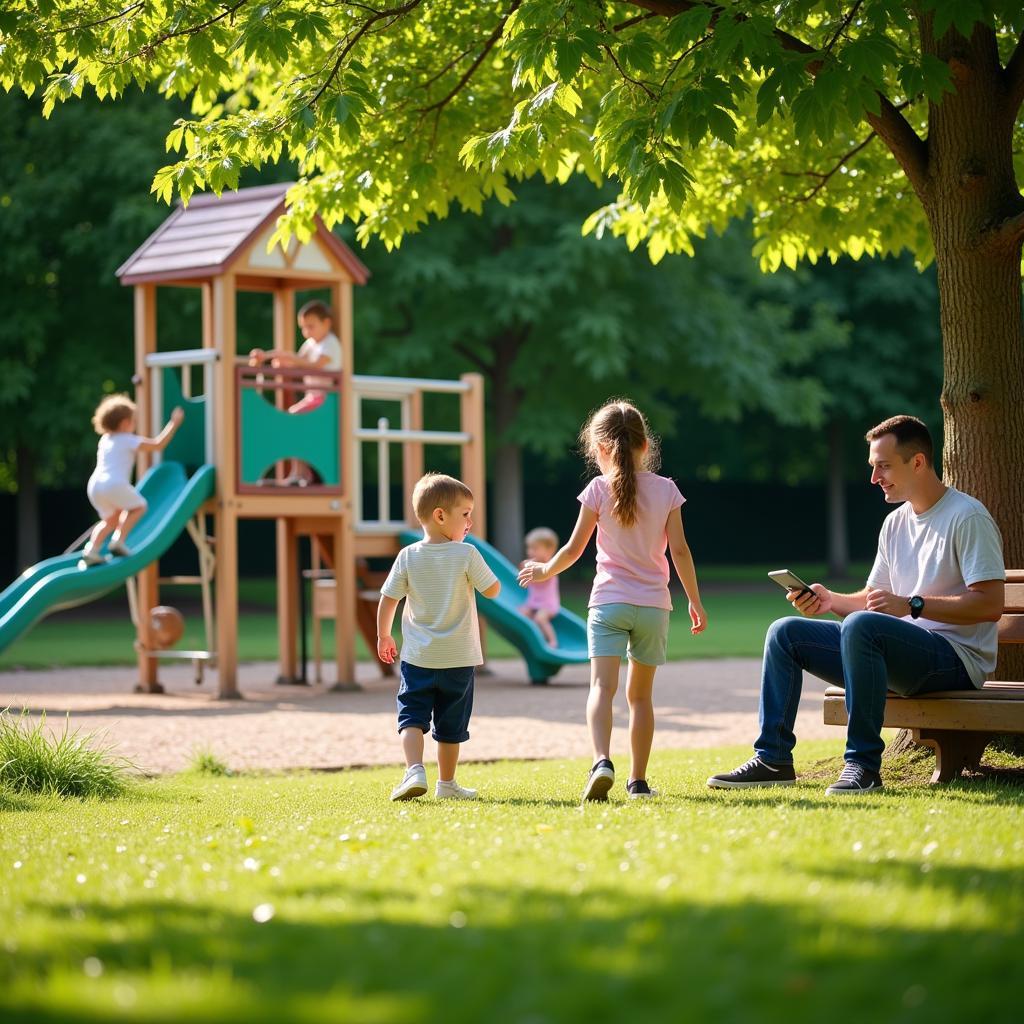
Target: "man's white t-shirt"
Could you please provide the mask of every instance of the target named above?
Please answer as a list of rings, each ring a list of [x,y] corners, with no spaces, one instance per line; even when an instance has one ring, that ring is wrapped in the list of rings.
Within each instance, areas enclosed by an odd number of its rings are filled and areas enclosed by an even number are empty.
[[[134,466],[137,448],[144,438],[136,434],[120,431],[103,434],[99,440],[97,450],[97,465],[90,479],[96,483],[105,482],[120,484],[129,484]]]
[[[340,341],[333,332],[329,332],[321,341],[310,338],[305,340],[298,352],[299,357],[315,363],[326,355],[328,362],[321,368],[334,372],[340,371],[342,367],[342,350]],[[304,385],[312,387],[329,387],[334,382],[329,378],[317,377],[312,375],[308,375],[303,378]]]
[[[428,543],[422,541],[401,549],[381,590],[382,594],[396,600],[405,599],[402,623],[402,641],[401,660],[422,668],[459,668],[479,665],[483,663],[474,590],[485,591],[497,582],[497,578],[487,565],[478,549],[465,542]]]
[[[976,499],[950,487],[936,504],[920,515],[915,514],[910,503],[906,502],[888,516],[882,526],[876,558],[867,582],[869,587],[883,589],[901,596],[955,596],[967,593],[969,586],[978,582],[1006,579],[1000,532],[987,509]],[[987,674],[995,669],[997,650],[997,624],[993,622],[959,625],[939,622],[922,617],[913,620],[907,611],[906,620],[944,636],[962,659],[975,687],[981,687]]]

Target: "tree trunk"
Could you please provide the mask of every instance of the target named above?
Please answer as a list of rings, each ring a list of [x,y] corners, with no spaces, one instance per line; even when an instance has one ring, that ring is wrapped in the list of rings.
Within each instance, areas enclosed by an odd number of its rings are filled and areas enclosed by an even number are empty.
[[[980,25],[969,41],[952,31],[937,42],[925,35],[925,48],[950,64],[957,89],[931,108],[929,139],[930,188],[926,207],[936,251],[944,357],[944,481],[984,502],[1002,532],[1005,563],[1011,567],[1024,566],[1024,400],[1024,326],[1021,319],[1021,237],[1002,237],[994,228],[1020,212],[1024,204],[1014,174],[1012,147],[1013,115],[1005,111],[1000,67],[994,34]],[[999,677],[1024,681],[1024,647],[1001,650]]]
[[[1016,112],[1008,109],[994,32],[979,24],[969,40],[952,30],[936,41],[930,16],[921,20],[922,49],[950,65],[955,88],[929,110],[928,181],[923,199],[935,247],[944,356],[942,406],[944,417],[944,480],[982,501],[1001,529],[1006,566],[1024,566],[1024,401],[1024,326],[1021,319],[1021,234],[998,230],[1024,209],[1024,203],[1014,175],[1012,144]],[[996,674],[1001,679],[1024,681],[1024,646],[1002,647]]]
[[[843,422],[839,418],[829,423],[828,432],[828,551],[829,577],[838,579],[845,578],[849,572],[849,556],[843,434]]]
[[[16,462],[17,509],[16,546],[18,569],[22,570],[40,561],[39,504],[39,493],[35,458],[30,448],[24,445],[18,445],[15,452]]]

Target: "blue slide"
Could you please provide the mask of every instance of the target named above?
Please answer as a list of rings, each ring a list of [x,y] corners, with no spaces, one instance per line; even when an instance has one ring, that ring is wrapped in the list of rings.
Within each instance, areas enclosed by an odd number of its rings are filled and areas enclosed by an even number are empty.
[[[106,564],[85,569],[78,568],[79,552],[47,559],[26,570],[0,596],[0,653],[40,619],[51,612],[78,605],[102,596],[137,573],[162,555],[185,528],[192,516],[214,493],[215,467],[202,465],[190,476],[180,462],[163,461],[146,474],[138,486],[148,503],[147,511],[127,538],[132,553],[127,557],[112,559]]]
[[[522,614],[521,607],[526,602],[527,590],[518,584],[518,568],[487,542],[470,535],[465,541],[476,547],[501,584],[501,591],[495,599],[488,599],[477,593],[478,609],[492,627],[519,651],[526,662],[531,682],[543,683],[556,674],[563,665],[589,662],[585,622],[564,608],[552,622],[558,642],[557,648],[547,645],[538,626]],[[406,531],[399,537],[403,546],[422,540],[422,533]]]

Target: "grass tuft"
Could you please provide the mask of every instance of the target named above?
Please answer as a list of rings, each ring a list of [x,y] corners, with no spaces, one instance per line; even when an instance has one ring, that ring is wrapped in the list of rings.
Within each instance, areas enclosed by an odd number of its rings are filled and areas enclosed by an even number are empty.
[[[190,773],[214,777],[227,777],[233,774],[227,764],[208,748],[202,748],[194,752],[189,768]]]
[[[0,714],[0,786],[12,793],[54,795],[65,797],[91,797],[110,798],[123,795],[127,787],[128,772],[133,766],[123,758],[111,756],[110,747],[98,745],[95,733],[81,734],[80,730],[71,731],[68,719],[61,734],[55,736],[45,729],[45,712],[33,723],[26,710],[17,716],[5,708]]]

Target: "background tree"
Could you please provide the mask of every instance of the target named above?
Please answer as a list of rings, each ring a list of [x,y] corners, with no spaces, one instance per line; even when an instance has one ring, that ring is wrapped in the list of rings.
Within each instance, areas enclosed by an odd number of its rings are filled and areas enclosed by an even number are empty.
[[[441,376],[473,369],[485,374],[492,431],[492,538],[510,558],[520,557],[523,533],[523,453],[551,460],[570,451],[585,413],[610,395],[625,392],[645,409],[659,433],[674,434],[681,409],[692,406],[699,417],[735,421],[752,411],[762,411],[773,423],[820,425],[832,395],[810,370],[815,357],[845,345],[847,334],[824,297],[809,294],[809,272],[762,276],[749,254],[749,235],[742,227],[701,243],[696,259],[667,258],[657,266],[608,238],[582,237],[578,225],[595,200],[593,187],[578,177],[557,191],[536,180],[523,183],[516,204],[485,203],[481,216],[457,214],[389,254],[371,251],[367,257],[374,270],[373,286],[360,296],[357,312],[360,365],[374,372]]]
[[[102,393],[129,388],[132,370],[131,295],[114,279],[115,268],[164,216],[147,198],[147,188],[166,128],[175,114],[164,102],[137,94],[101,112],[95,100],[63,108],[48,122],[39,117],[38,106],[21,96],[0,96],[0,279],[4,284],[3,315],[0,319],[0,420],[3,424],[2,487],[17,491],[17,537],[19,566],[30,565],[39,558],[38,485],[65,483],[69,472],[79,474],[95,452],[96,439],[88,421]]]
[[[646,241],[652,256],[687,248],[706,228],[752,212],[758,252],[768,268],[822,255],[891,253],[905,246],[937,262],[945,365],[946,479],[985,500],[1003,529],[1008,561],[1024,565],[1024,478],[1016,462],[1024,448],[1024,410],[1018,393],[1024,370],[1020,275],[1024,207],[1014,155],[1024,91],[1024,10],[1018,0],[922,0],[910,6],[885,0],[783,0],[769,8],[754,0],[720,4],[672,0],[602,3],[595,0],[506,0],[505,4],[445,0],[337,5],[308,0],[127,3],[116,12],[93,0],[11,0],[0,15],[0,83],[30,91],[45,87],[45,110],[89,88],[102,96],[118,94],[134,80],[192,100],[195,116],[179,125],[169,139],[183,159],[159,172],[153,185],[161,196],[236,185],[242,167],[291,154],[305,175],[280,230],[307,232],[312,214],[359,220],[360,237],[379,235],[391,244],[456,203],[478,211],[486,194],[511,199],[510,178],[535,173],[566,181],[576,171],[620,181],[623,195],[592,218],[589,228],[624,234],[633,245]]]

